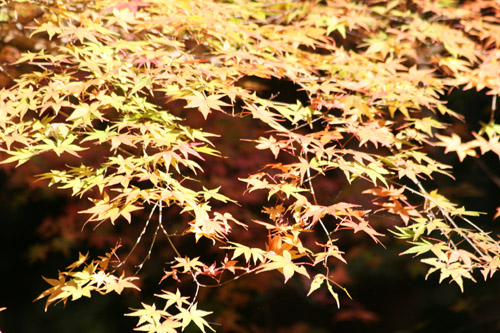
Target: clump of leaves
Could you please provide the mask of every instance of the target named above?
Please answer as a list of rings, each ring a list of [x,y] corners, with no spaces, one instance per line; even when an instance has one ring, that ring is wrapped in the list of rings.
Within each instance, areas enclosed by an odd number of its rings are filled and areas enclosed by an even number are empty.
[[[499,2],[485,0],[461,3],[432,1],[278,1],[93,1],[68,0],[56,2],[31,0],[43,13],[30,28],[30,35],[50,39],[50,48],[24,53],[16,63],[29,65],[33,70],[20,76],[12,87],[0,91],[0,141],[5,163],[25,164],[37,156],[51,154],[70,160],[61,168],[48,170],[39,177],[90,202],[88,221],[98,224],[123,219],[133,224],[146,222],[135,243],[140,243],[149,224],[157,226],[148,256],[157,237],[166,237],[174,253],[167,261],[164,278],[189,278],[199,288],[222,285],[228,280],[249,274],[278,270],[286,282],[297,273],[309,281],[309,295],[324,284],[340,306],[337,290],[345,290],[330,277],[332,266],[346,261],[337,241],[348,230],[364,233],[379,244],[384,231],[370,223],[370,216],[395,215],[401,223],[390,231],[398,238],[408,241],[409,247],[404,253],[424,257],[421,261],[430,266],[429,273],[440,272],[440,280],[449,279],[463,289],[463,279],[473,280],[475,270],[490,278],[500,267],[500,243],[491,234],[480,229],[471,219],[479,214],[451,202],[431,185],[434,175],[453,177],[452,169],[430,151],[445,147],[444,153],[456,153],[461,160],[493,153],[500,156],[500,125],[495,123],[496,96],[500,93]],[[255,154],[268,149],[276,161],[241,179],[249,192],[266,192],[268,202],[261,208],[266,220],[243,221],[231,213],[241,199],[224,196],[224,187],[206,188],[205,163],[211,155],[223,163],[224,151],[214,144],[218,135],[204,130],[216,113],[249,121],[268,130],[258,138],[246,138],[255,143]],[[129,256],[117,256],[117,264],[93,262],[76,271],[87,258],[83,256],[56,280],[46,279],[53,286],[39,296],[50,304],[56,301],[131,288],[136,277],[112,274],[124,268]],[[167,291],[157,296],[168,300],[163,308],[146,304],[128,315],[139,317],[137,331],[170,332],[194,322],[202,331],[209,326],[203,317],[209,313],[198,309],[196,298]],[[441,97],[451,89],[485,89],[492,97],[491,120],[467,138],[449,131],[448,123],[462,116],[447,107]],[[339,201],[316,197],[315,183],[340,172],[351,185],[362,183],[362,197],[369,197],[372,203]],[[291,81],[307,98],[285,101],[276,95],[266,96],[250,85],[240,83],[249,78]],[[171,238],[193,235],[196,241],[206,238],[225,258],[214,263],[182,253]],[[268,232],[260,247],[232,238],[233,228],[263,228]],[[178,234],[163,215],[176,210],[189,217]],[[199,127],[185,120],[198,111],[204,119]],[[2,13],[16,19],[11,6],[5,5]],[[84,158],[98,150],[99,160]],[[212,284],[203,283],[200,277],[211,277]],[[150,212],[144,221],[140,212]]]

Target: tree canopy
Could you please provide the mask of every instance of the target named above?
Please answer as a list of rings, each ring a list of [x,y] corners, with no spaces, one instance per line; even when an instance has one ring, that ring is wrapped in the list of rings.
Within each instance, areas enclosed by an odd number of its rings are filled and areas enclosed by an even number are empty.
[[[156,269],[163,273],[153,302],[145,302],[125,315],[137,318],[137,331],[174,332],[192,324],[204,332],[216,328],[197,296],[205,290],[272,271],[282,275],[282,283],[299,279],[305,296],[324,291],[340,307],[349,290],[332,273],[338,265],[349,265],[347,239],[367,242],[390,251],[391,238],[406,241],[404,253],[425,264],[429,273],[454,283],[463,291],[465,280],[490,279],[500,267],[500,242],[490,225],[478,222],[481,214],[457,203],[439,185],[442,179],[455,179],[455,167],[468,160],[500,157],[500,126],[496,121],[497,97],[500,93],[500,5],[496,0],[464,1],[260,1],[70,0],[52,1],[5,1],[0,8],[0,19],[10,52],[1,69],[8,82],[0,92],[0,149],[3,168],[37,166],[27,170],[41,181],[72,196],[85,220],[72,218],[89,240],[100,229],[112,226],[114,237],[103,242],[110,250],[91,257],[83,246],[77,259],[53,278],[44,278],[51,286],[38,297],[49,305],[101,294],[144,289],[144,272]],[[482,122],[470,125],[463,113],[448,106],[446,99],[451,92],[474,90],[489,96],[487,110],[467,110]],[[152,267],[151,256],[161,257],[163,267]],[[498,179],[498,171],[486,165],[492,182]],[[500,215],[500,208],[485,213],[490,221]],[[30,43],[13,45],[12,40]]]

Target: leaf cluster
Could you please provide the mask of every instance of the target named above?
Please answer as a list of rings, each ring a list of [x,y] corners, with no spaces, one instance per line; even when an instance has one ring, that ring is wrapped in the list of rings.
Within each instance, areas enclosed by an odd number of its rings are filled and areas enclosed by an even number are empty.
[[[445,1],[214,1],[49,1],[31,1],[43,13],[30,28],[30,36],[48,39],[52,48],[25,52],[16,62],[33,68],[19,77],[13,86],[0,91],[0,144],[4,163],[24,164],[42,155],[69,159],[64,168],[47,170],[40,177],[80,198],[89,198],[88,222],[99,224],[123,219],[132,224],[145,220],[138,212],[149,211],[143,231],[137,236],[137,246],[149,224],[157,225],[148,258],[158,233],[170,243],[174,256],[166,259],[165,277],[190,279],[199,288],[220,285],[244,275],[278,270],[286,282],[297,273],[308,280],[309,294],[325,284],[340,306],[339,297],[332,286],[345,290],[330,278],[330,270],[345,259],[337,241],[348,231],[364,233],[376,243],[382,244],[383,230],[371,222],[371,216],[393,215],[401,223],[391,232],[410,244],[405,254],[426,255],[422,262],[430,266],[429,274],[436,271],[460,286],[478,270],[487,279],[500,268],[500,242],[468,218],[479,215],[451,202],[436,189],[427,189],[436,175],[454,177],[451,169],[434,150],[444,147],[444,153],[455,152],[460,160],[490,154],[500,155],[500,125],[495,122],[496,96],[500,94],[500,9],[498,2],[486,0],[465,2]],[[243,118],[268,130],[258,138],[245,138],[254,144],[255,155],[268,150],[275,161],[239,179],[248,189],[237,198],[229,198],[221,187],[207,188],[205,171],[208,159],[226,157],[217,134],[203,130],[219,114],[236,119]],[[50,304],[62,300],[136,287],[130,282],[136,278],[112,275],[130,256],[112,269],[100,261],[82,266],[87,256],[83,256],[57,279],[46,279],[53,286],[39,296]],[[202,331],[209,325],[203,318],[208,312],[197,309],[196,295],[191,299],[166,291],[158,297],[168,300],[161,311],[153,303],[128,315],[139,317],[137,331],[170,332],[194,322]],[[491,120],[467,138],[451,131],[450,122],[462,120],[462,116],[447,107],[441,96],[453,89],[483,89],[492,97]],[[341,174],[351,186],[362,183],[361,200],[349,202],[317,197],[316,187],[323,179]],[[181,253],[171,238],[193,236],[197,242],[205,237],[226,259],[213,263]],[[241,83],[246,79],[291,81],[307,98],[288,100],[261,94],[255,87]],[[264,218],[240,221],[233,209],[244,195],[256,191],[268,197],[261,208]],[[267,238],[254,245],[231,237],[234,228],[267,230]],[[172,225],[162,217],[165,211],[176,209],[187,218],[178,234],[170,232]],[[202,117],[198,124],[187,121],[198,111]],[[214,284],[199,282],[202,276],[209,277]],[[13,7],[7,4],[5,13],[12,16]],[[176,315],[166,311],[175,304]],[[96,151],[99,159],[89,158]],[[227,271],[232,278],[222,278]]]

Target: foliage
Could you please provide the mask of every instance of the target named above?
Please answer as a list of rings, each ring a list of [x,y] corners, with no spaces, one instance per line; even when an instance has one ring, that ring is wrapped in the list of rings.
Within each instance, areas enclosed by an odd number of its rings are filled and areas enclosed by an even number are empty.
[[[294,276],[302,276],[310,293],[325,286],[340,306],[338,291],[347,291],[331,277],[331,270],[346,259],[338,241],[350,232],[362,232],[381,246],[385,228],[410,245],[404,254],[424,257],[421,261],[430,266],[428,273],[439,272],[441,281],[449,278],[463,290],[464,278],[475,281],[474,272],[479,270],[486,280],[500,268],[500,242],[471,220],[480,214],[453,203],[438,190],[433,180],[442,175],[453,178],[453,171],[440,152],[457,154],[459,161],[489,154],[500,155],[500,125],[495,122],[496,97],[500,92],[500,34],[498,2],[485,0],[460,3],[452,1],[185,1],[10,1],[1,7],[2,21],[18,20],[18,12],[26,2],[36,7],[40,16],[23,30],[46,43],[21,55],[14,65],[29,68],[9,87],[0,91],[0,135],[3,163],[24,164],[45,156],[54,163],[38,177],[90,203],[82,211],[96,227],[108,221],[117,227],[120,220],[143,226],[124,253],[115,248],[106,256],[87,264],[84,254],[56,279],[46,279],[53,286],[40,295],[49,304],[99,293],[139,288],[131,281],[138,280],[127,262],[151,225],[155,231],[144,260],[137,266],[141,269],[151,255],[156,239],[164,236],[171,247],[163,279],[191,280],[197,292],[190,298],[167,290],[155,296],[168,300],[164,307],[143,303],[143,307],[127,315],[138,317],[137,331],[172,332],[193,322],[202,331],[210,327],[204,317],[210,313],[196,308],[199,288],[219,286],[245,275],[279,270],[286,282]],[[258,137],[245,137],[236,145],[254,143],[253,156],[269,152],[274,160],[237,179],[246,185],[246,192],[214,183],[207,170],[232,158],[225,149],[226,133],[213,133],[205,129],[221,119],[231,119],[226,130],[244,123],[259,128]],[[492,96],[491,119],[476,132],[456,133],[454,125],[462,116],[447,107],[442,96],[454,89],[483,89]],[[339,201],[338,195],[319,196],[316,189],[329,177],[344,177],[352,188],[359,191],[357,200]],[[290,82],[292,99],[259,91],[261,82]],[[241,214],[254,192],[261,214]],[[373,217],[397,216],[399,225],[372,223]],[[264,227],[267,239],[234,238],[234,233],[251,235]],[[193,237],[197,245],[184,254],[176,243]],[[209,239],[210,256],[201,245],[203,239]]]

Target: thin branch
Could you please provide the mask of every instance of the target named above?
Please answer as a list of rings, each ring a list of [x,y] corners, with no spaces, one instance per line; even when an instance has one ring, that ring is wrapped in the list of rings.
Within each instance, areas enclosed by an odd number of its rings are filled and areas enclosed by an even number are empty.
[[[136,274],[142,269],[143,265],[146,261],[150,259],[151,255],[157,236],[160,225],[161,224],[158,224],[153,237],[150,247],[146,256],[143,260],[138,266],[137,264],[138,269],[135,274]]]
[[[158,205],[158,203],[156,203],[152,209],[143,229],[142,229],[141,233],[137,239],[136,242],[124,260],[119,263],[112,271],[111,273],[115,272],[116,270],[126,263],[126,262],[130,257],[140,242],[146,231],[151,220],[153,214],[155,210]]]
[[[463,234],[459,227],[446,211],[433,199],[428,195],[426,191],[423,187],[420,182],[417,182],[417,184],[420,189],[423,193],[416,191],[414,193],[422,195],[425,199],[430,201],[434,203],[439,209],[442,214],[448,221],[456,230],[456,232],[460,234],[469,244],[475,250],[482,256],[484,257],[485,255],[472,241],[469,237]],[[473,224],[474,225],[476,229],[485,234],[486,234],[483,230]]]
[[[162,231],[166,237],[169,243],[176,254],[178,258],[182,257],[181,255],[173,243],[171,239],[171,235],[169,235],[163,225],[162,220],[162,204],[160,200],[159,209],[159,225]]]

